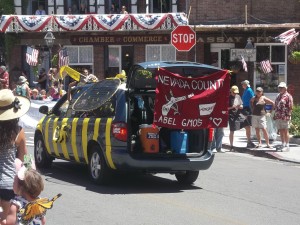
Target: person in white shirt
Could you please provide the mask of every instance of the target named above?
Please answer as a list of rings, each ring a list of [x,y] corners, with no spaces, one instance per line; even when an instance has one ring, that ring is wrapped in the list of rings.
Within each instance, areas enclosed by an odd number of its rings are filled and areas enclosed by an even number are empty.
[[[44,9],[44,6],[43,5],[39,5],[38,9],[36,10],[35,15],[46,15],[46,13]]]

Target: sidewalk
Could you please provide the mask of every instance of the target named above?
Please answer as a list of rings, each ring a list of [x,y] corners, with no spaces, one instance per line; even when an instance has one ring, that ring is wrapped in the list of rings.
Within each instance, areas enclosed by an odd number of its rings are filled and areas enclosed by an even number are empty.
[[[300,163],[300,138],[290,138],[290,150],[287,152],[276,151],[276,149],[275,148],[271,149],[265,148],[257,148],[259,149],[254,148],[250,149],[251,148],[246,148],[247,142],[246,134],[245,129],[240,129],[242,130],[236,131],[234,133],[234,142],[235,152],[246,153],[256,156],[260,157],[264,157],[273,159],[277,159],[283,161],[291,162]],[[228,150],[230,149],[229,138],[229,127],[224,128],[224,130],[225,134],[223,138],[223,148]],[[270,143],[274,146],[282,144],[281,143],[279,135],[276,140]],[[257,142],[254,138],[253,143],[257,144]],[[264,139],[262,138],[263,142],[263,146],[265,145],[264,143]]]

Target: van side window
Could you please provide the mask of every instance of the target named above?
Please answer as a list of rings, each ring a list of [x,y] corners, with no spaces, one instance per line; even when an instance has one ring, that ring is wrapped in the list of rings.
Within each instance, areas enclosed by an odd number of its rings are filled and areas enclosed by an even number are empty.
[[[92,111],[96,118],[97,117],[113,117],[115,113],[115,103],[114,99],[116,98],[112,98],[110,99],[103,104],[98,108]]]

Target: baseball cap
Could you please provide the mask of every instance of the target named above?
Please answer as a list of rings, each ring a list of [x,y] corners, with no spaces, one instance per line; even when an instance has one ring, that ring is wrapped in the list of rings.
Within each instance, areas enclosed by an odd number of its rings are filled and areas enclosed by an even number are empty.
[[[285,82],[280,82],[278,86],[278,87],[287,88],[287,86]]]
[[[239,94],[239,90],[238,87],[234,85],[234,86],[231,87],[230,91],[237,94],[238,92]]]
[[[262,87],[258,87],[257,86],[256,91],[263,92],[263,88]]]

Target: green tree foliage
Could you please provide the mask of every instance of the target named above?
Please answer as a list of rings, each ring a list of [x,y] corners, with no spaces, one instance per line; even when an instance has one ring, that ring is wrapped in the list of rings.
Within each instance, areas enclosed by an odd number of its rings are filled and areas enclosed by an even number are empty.
[[[10,53],[15,44],[16,44],[20,41],[19,40],[15,35],[9,34],[1,34],[1,41],[4,42],[3,46],[5,46],[5,56],[6,61],[8,61]],[[14,4],[14,0],[0,0],[0,10],[1,16],[4,15],[8,15],[13,14],[15,13]]]
[[[291,134],[295,137],[299,137],[300,139],[300,105],[295,105],[292,112],[292,118],[291,125],[289,130]]]

